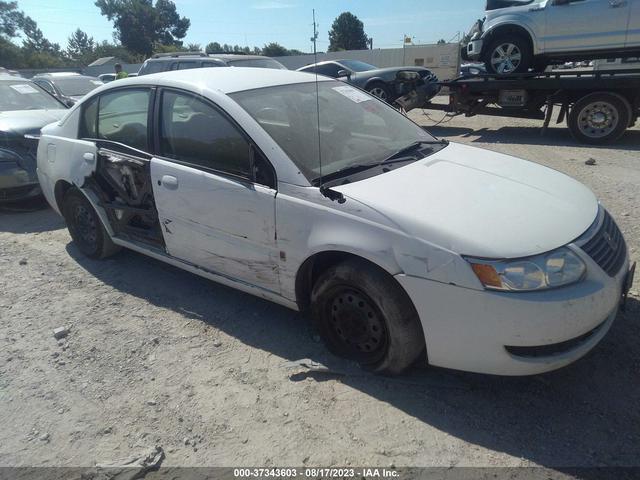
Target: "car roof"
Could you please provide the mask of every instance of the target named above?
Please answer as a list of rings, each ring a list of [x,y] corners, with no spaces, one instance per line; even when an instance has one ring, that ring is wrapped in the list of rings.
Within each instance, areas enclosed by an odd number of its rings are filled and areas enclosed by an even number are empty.
[[[61,79],[74,78],[82,78],[94,80],[96,79],[96,77],[88,76],[77,74],[61,74],[63,75],[58,74],[52,75],[54,74],[39,74],[35,76],[34,75],[33,79],[45,79],[53,81]]]
[[[147,85],[151,83],[155,85],[180,87],[198,91],[203,89],[216,90],[226,94],[249,90],[285,85],[314,82],[316,77],[307,73],[287,70],[238,67],[224,68],[194,69],[158,73],[120,80],[116,83],[118,87],[129,85]],[[318,78],[318,81],[334,81],[329,78]],[[111,82],[106,88],[112,85]]]
[[[162,61],[189,60],[199,61],[214,60],[239,60],[262,59],[271,59],[269,57],[258,55],[230,54],[212,54],[208,55],[202,54],[203,55],[191,54],[177,54],[175,55],[171,55],[156,57],[152,57],[146,60],[149,61],[157,62]]]

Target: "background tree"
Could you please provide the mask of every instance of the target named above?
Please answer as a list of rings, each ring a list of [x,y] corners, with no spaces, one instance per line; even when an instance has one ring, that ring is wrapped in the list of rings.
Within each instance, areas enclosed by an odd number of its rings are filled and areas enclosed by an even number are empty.
[[[288,50],[277,42],[272,42],[265,45],[262,51],[262,55],[273,57],[284,56],[288,55]]]
[[[153,0],[96,0],[95,5],[99,7],[103,15],[113,22],[118,40],[133,53],[147,56],[151,55],[156,44],[182,46],[180,39],[185,37],[191,21],[185,17],[180,17],[177,12],[175,4],[170,0],[157,0],[154,7]]]
[[[364,25],[356,16],[349,12],[344,12],[335,19],[329,32],[329,41],[330,39],[329,51],[352,50],[363,50],[368,49],[368,38],[364,31]]]
[[[185,49],[190,52],[198,52],[202,51],[202,49],[201,44],[197,43],[188,43]]]
[[[217,42],[211,42],[206,46],[205,51],[208,54],[218,54],[223,53],[223,50],[222,45]]]
[[[0,36],[6,40],[16,37],[21,29],[24,21],[24,15],[21,11],[17,9],[17,2],[14,1],[10,2],[0,1]]]
[[[74,62],[81,65],[91,63],[90,60],[93,60],[95,45],[94,39],[78,28],[68,39],[68,43],[66,51],[66,54],[69,59]]]

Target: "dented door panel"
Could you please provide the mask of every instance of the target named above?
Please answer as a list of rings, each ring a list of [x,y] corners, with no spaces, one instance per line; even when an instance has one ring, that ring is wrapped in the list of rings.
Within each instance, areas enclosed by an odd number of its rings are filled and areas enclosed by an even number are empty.
[[[278,256],[275,243],[275,190],[228,177],[211,173],[163,159],[153,158],[151,162],[151,177],[164,239],[168,254],[211,272],[223,275],[275,292],[280,292],[277,266]]]

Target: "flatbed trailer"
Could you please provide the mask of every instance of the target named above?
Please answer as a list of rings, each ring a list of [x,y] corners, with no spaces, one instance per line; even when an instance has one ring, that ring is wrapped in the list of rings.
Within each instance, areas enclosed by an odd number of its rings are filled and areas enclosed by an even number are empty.
[[[640,113],[640,70],[613,70],[609,71],[571,71],[502,75],[470,75],[439,83],[450,91],[449,104],[427,103],[424,108],[444,111],[457,115],[463,114],[468,117],[479,115],[486,115],[543,120],[543,133],[549,125],[555,108],[560,108],[557,123],[561,123],[566,119],[568,127],[578,141],[591,144],[602,144],[616,141],[636,122]]]

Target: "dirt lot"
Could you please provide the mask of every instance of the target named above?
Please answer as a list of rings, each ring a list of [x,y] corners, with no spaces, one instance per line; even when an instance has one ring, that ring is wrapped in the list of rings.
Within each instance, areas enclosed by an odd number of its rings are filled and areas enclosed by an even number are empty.
[[[310,465],[483,466],[541,465],[550,467],[640,464],[640,297],[631,298],[627,313],[620,315],[608,336],[588,357],[559,372],[531,378],[499,378],[433,369],[417,369],[399,379],[376,378],[328,355],[314,338],[305,319],[295,313],[128,251],[102,263],[85,259],[73,245],[61,220],[49,209],[0,214],[0,465],[85,466],[124,458],[157,444],[167,453],[163,465],[252,466]],[[616,148],[590,148],[575,144],[566,130],[553,128],[542,138],[536,122],[480,117],[455,119],[430,130],[440,137],[527,158],[570,174],[591,187],[620,222],[635,260],[640,260],[640,128],[633,129]],[[303,357],[323,362],[344,375],[304,374],[286,364]],[[53,329],[68,325],[71,331],[64,341],[54,340]],[[411,115],[425,126],[434,123],[419,111]],[[584,165],[590,157],[596,160],[596,166]],[[439,120],[443,114],[431,112],[431,118]]]

